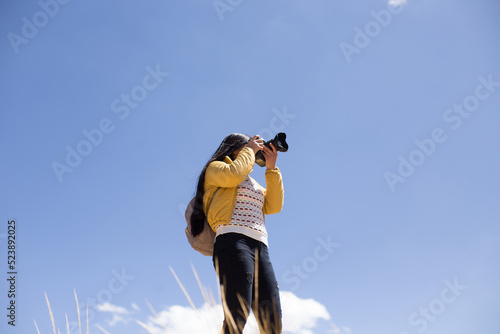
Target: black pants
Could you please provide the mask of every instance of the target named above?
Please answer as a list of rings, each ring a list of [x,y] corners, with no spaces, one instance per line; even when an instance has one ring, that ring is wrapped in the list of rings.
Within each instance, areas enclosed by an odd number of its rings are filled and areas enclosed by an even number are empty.
[[[262,334],[276,334],[281,333],[282,324],[281,320],[282,316],[278,285],[270,259],[267,245],[259,241],[239,233],[226,233],[218,236],[215,240],[213,258],[214,267],[218,272],[222,294],[226,304],[224,321],[222,333],[233,334],[241,334],[247,319],[248,315],[252,309]],[[234,322],[230,320],[226,313],[230,313]]]

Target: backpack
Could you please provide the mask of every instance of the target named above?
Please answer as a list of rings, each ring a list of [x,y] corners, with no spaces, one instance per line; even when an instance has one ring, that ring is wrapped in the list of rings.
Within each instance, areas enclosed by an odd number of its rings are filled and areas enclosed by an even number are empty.
[[[191,200],[186,209],[185,214],[185,219],[187,223],[187,226],[185,230],[186,236],[191,247],[202,254],[208,256],[213,256],[213,249],[215,238],[215,233],[209,224],[206,215],[204,221],[204,227],[201,233],[195,237],[191,234],[191,215],[193,211],[195,203],[196,196],[191,199]],[[210,201],[209,205],[207,209],[207,214],[213,199],[218,189],[214,193]]]

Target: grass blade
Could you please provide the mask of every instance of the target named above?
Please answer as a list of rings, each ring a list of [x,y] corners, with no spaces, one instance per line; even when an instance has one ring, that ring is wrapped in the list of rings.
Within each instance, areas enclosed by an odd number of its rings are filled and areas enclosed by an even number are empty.
[[[81,321],[80,311],[77,295],[75,288],[74,290],[75,300],[76,302],[78,318],[79,332],[79,334],[82,334]]]
[[[47,296],[47,294],[45,291],[45,296],[47,304],[49,311],[50,316],[53,329],[53,333],[56,334],[56,330],[55,325],[53,314],[51,310],[50,304]]]
[[[36,321],[34,319],[34,323],[38,334],[40,334],[40,332],[37,325]]]
[[[111,333],[107,331],[98,324],[94,325],[105,334],[111,334]]]
[[[144,328],[147,332],[151,334],[156,334],[150,330],[147,326],[147,325],[140,321],[136,320],[137,323]]]
[[[184,287],[171,266],[169,266],[170,269],[180,287],[183,292],[188,300],[189,303],[193,309],[194,310],[196,311],[196,308],[189,295],[187,291]]]
[[[89,334],[89,318],[88,307],[88,303],[87,305],[86,312],[87,328],[87,334]]]
[[[165,331],[165,334],[168,330],[168,329],[161,319],[160,319],[158,315],[152,306],[147,299],[146,302],[150,310],[153,314],[158,322],[159,322],[161,326]]]

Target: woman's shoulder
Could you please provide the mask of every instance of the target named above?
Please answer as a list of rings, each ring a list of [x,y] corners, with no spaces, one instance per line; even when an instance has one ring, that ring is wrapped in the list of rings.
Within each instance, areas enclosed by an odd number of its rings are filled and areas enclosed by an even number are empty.
[[[232,160],[227,156],[223,158],[224,159],[220,161],[218,160],[212,161],[208,166],[216,167],[221,166],[227,166],[227,165],[232,163]]]
[[[244,175],[240,172],[236,172],[230,168],[227,168],[232,164],[225,161],[213,161],[207,166],[205,180],[205,184],[214,185],[220,187],[229,187],[227,188],[235,187],[244,180]]]
[[[229,164],[228,162],[222,161],[212,161],[207,167],[206,172],[209,174],[217,171],[218,170],[226,168]]]

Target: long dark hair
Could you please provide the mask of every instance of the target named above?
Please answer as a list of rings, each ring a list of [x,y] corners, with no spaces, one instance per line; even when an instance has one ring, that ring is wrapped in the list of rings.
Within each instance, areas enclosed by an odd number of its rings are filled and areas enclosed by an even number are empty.
[[[203,231],[204,227],[205,214],[203,210],[203,205],[204,187],[206,170],[209,164],[215,161],[223,161],[225,157],[231,155],[236,150],[248,143],[251,137],[245,134],[238,133],[234,133],[227,136],[223,141],[210,159],[204,167],[199,177],[197,187],[195,198],[195,203],[191,217],[191,232],[193,236],[197,236]]]

